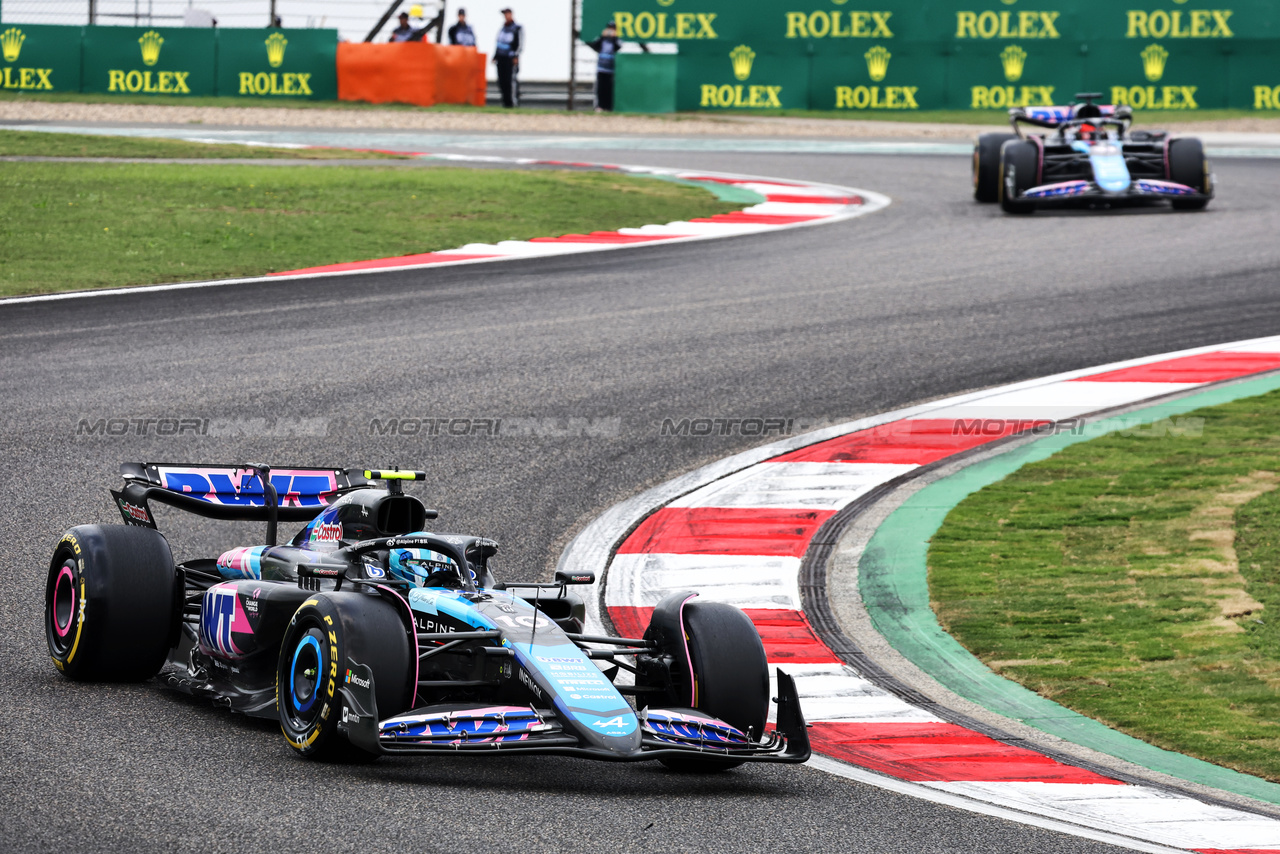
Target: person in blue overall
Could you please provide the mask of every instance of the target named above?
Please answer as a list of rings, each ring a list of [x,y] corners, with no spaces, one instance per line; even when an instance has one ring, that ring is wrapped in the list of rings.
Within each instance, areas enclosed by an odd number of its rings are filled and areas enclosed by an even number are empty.
[[[617,36],[615,22],[610,20],[598,39],[586,44],[598,53],[595,93],[596,112],[613,111],[614,76],[616,55],[622,43]]]
[[[510,108],[518,105],[518,82],[517,78],[519,57],[522,46],[522,27],[514,21],[513,12],[509,7],[502,10],[505,21],[497,36],[493,61],[497,65],[498,81],[504,107]]]
[[[459,8],[457,15],[457,22],[447,30],[450,45],[473,46],[477,45],[473,30],[467,23],[465,9]]]

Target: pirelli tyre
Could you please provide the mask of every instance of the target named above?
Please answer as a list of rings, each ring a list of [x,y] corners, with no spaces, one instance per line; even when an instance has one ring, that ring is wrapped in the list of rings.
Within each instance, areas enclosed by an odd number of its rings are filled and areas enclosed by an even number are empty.
[[[67,677],[79,681],[142,681],[158,674],[176,637],[179,602],[176,570],[167,541],[154,529],[121,525],[86,525],[69,529],[58,542],[51,559],[46,586],[45,624],[48,647],[55,667]]]
[[[745,613],[730,605],[696,599],[689,593],[676,593],[660,603],[645,637],[658,640],[664,652],[673,658],[671,692],[664,700],[668,706],[693,708],[718,718],[758,739],[762,737],[767,719],[769,700],[768,666],[762,641],[755,627]],[[699,757],[673,757],[660,760],[665,766],[677,771],[714,772],[736,767],[742,762]]]
[[[1208,162],[1201,141],[1195,138],[1176,138],[1169,143],[1168,162],[1169,181],[1188,186],[1207,196],[1211,191],[1211,179]],[[1173,209],[1184,210],[1201,210],[1208,204],[1208,198],[1194,199],[1179,199],[1174,197],[1171,201]]]
[[[999,195],[1001,146],[1007,141],[1018,138],[1013,133],[987,133],[979,136],[975,143],[973,153],[973,187],[975,200],[981,203],[994,203],[998,201]]]
[[[337,725],[343,720],[344,700],[340,691],[352,665],[364,665],[372,672],[378,717],[383,720],[410,709],[416,692],[416,662],[406,627],[395,606],[378,595],[360,591],[317,594],[304,602],[293,616],[283,638],[277,669],[277,709],[283,735],[300,756],[325,761],[362,761],[375,757],[350,743]]]
[[[1001,149],[999,191],[999,201],[1003,212],[1018,214],[1027,214],[1035,212],[1034,203],[1017,200],[1020,195],[1038,184],[1038,150],[1033,142],[1022,140],[1011,140],[1004,143]]]

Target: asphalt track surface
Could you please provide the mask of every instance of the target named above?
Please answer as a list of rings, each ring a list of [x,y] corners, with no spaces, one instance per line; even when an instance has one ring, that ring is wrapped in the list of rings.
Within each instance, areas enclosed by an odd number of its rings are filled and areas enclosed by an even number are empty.
[[[274,725],[240,718],[148,685],[77,685],[60,678],[46,656],[41,609],[46,561],[59,533],[73,524],[114,521],[108,490],[123,460],[418,466],[430,472],[422,496],[441,511],[441,528],[489,535],[504,544],[497,569],[508,580],[546,578],[566,542],[597,513],[647,487],[762,441],[744,436],[662,437],[661,421],[686,417],[791,418],[799,425],[833,423],[967,390],[1138,356],[1280,332],[1279,170],[1270,161],[1218,161],[1219,197],[1204,214],[1173,214],[1168,209],[1010,218],[969,201],[967,161],[959,157],[788,156],[623,152],[614,162],[701,168],[856,186],[891,195],[890,208],[853,221],[762,236],[507,263],[0,307],[0,459],[8,509],[1,524],[0,787],[0,850],[226,850],[604,851],[1077,852],[1114,848],[940,806],[800,768],[757,766],[714,777],[680,777],[651,764],[611,765],[562,758],[388,759],[357,767],[311,765],[293,757]],[[370,435],[370,418],[543,418],[541,435]],[[77,436],[81,418],[208,418],[219,436]],[[169,521],[178,558],[258,541],[260,526],[197,526]]]

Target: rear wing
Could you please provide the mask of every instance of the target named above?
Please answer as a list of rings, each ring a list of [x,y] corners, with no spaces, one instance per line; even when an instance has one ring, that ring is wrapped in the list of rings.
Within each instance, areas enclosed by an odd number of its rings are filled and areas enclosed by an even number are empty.
[[[160,463],[123,463],[119,469],[126,483],[123,489],[111,491],[126,524],[152,528],[157,527],[148,504],[152,500],[201,516],[222,520],[268,522],[268,544],[274,544],[277,521],[309,521],[344,492],[370,484],[361,471],[333,468],[287,467],[275,468],[259,464],[195,465]]]

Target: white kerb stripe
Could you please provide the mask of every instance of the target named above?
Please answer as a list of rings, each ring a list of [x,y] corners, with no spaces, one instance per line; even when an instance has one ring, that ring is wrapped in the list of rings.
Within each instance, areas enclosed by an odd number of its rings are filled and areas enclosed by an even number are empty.
[[[915,417],[929,419],[1017,419],[1060,420],[1131,403],[1201,385],[1197,383],[1107,382],[1063,381],[987,396],[957,405],[935,410]]]
[[[1001,805],[1078,823],[1112,832],[1139,836],[1150,841],[1187,849],[1280,848],[1280,821],[1266,817],[1201,802],[1192,798],[1141,786],[1125,785],[1016,782],[929,782],[927,786]]]
[[[770,668],[770,696],[777,696],[776,670],[778,666],[794,678],[806,722],[889,723],[930,723],[941,722],[939,718],[909,704],[858,675],[852,668],[840,664],[808,665],[793,665],[779,664]],[[770,705],[771,720],[776,713],[776,707]]]
[[[668,594],[682,590],[694,590],[707,600],[727,603],[743,609],[801,609],[798,580],[801,559],[792,557],[760,556],[653,554],[617,554],[610,565],[605,595],[606,606],[654,607]]]
[[[772,508],[838,510],[872,489],[917,467],[909,464],[792,462],[763,462],[700,488],[672,502],[668,507]]]

